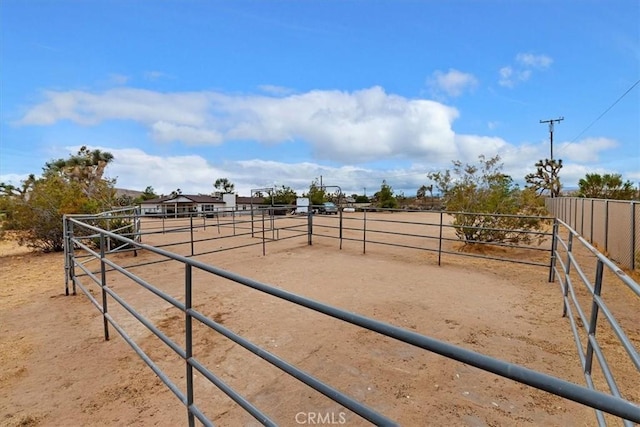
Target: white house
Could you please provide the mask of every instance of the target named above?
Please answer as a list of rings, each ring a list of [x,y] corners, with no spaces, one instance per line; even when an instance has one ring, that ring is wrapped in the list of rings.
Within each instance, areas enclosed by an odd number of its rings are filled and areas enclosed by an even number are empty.
[[[263,203],[263,199],[255,197],[252,199],[248,197],[239,197],[234,194],[223,194],[223,198],[206,195],[192,195],[180,194],[178,195],[165,196],[141,202],[140,205],[142,215],[153,215],[176,216],[188,214],[211,215],[238,210],[245,210],[250,209],[251,204],[259,205]]]

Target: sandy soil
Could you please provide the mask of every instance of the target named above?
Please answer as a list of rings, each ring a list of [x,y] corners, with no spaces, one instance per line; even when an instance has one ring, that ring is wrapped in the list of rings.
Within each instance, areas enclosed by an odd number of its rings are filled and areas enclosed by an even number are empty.
[[[316,238],[310,247],[304,237],[269,243],[265,257],[259,245],[196,257],[200,260],[335,306],[578,383],[584,382],[569,325],[562,317],[559,287],[547,282],[548,272],[543,268],[450,256],[438,267],[433,253],[371,245],[363,256],[361,243],[346,241],[340,251],[336,239]],[[593,410],[428,352],[323,316],[197,271],[194,275],[194,301],[199,311],[403,425],[458,425],[481,426],[508,425],[595,425]],[[110,341],[103,340],[102,317],[84,295],[64,296],[63,254],[29,254],[11,242],[0,242],[0,425],[15,426],[58,425],[186,425],[186,410],[112,327]],[[194,356],[281,425],[313,424],[319,414],[335,424],[367,426],[367,422],[215,333],[197,325],[194,334]],[[179,312],[117,274],[109,273],[108,284],[182,346],[185,321]],[[185,366],[159,340],[111,302],[110,312],[183,391]],[[208,382],[196,376],[196,403],[218,426],[255,425],[259,424]],[[134,267],[131,271],[179,299],[183,298],[184,269],[173,262]],[[135,259],[130,253],[113,257],[128,266],[158,259],[155,255],[142,250]],[[168,233],[145,237],[147,243],[162,244],[186,237]],[[214,226],[197,232],[198,238],[217,235]],[[221,246],[215,239],[198,245],[203,250]],[[170,248],[179,253],[189,253],[188,245]],[[256,241],[245,236],[237,241]]]

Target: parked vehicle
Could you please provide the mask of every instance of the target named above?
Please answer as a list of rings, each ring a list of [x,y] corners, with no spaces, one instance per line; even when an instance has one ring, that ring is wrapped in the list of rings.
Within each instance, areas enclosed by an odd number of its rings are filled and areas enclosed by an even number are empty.
[[[337,215],[338,213],[338,207],[332,202],[324,202],[317,210],[318,215],[319,214],[324,214],[329,215],[333,214]]]

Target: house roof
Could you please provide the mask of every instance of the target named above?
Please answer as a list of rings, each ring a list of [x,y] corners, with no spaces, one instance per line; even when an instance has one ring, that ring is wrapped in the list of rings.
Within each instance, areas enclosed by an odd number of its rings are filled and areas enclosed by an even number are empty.
[[[237,196],[236,199],[236,203],[239,204],[251,204],[253,200],[254,205],[255,204],[263,204],[265,199],[263,198],[265,197],[253,197],[241,196]]]
[[[222,198],[208,195],[193,195],[182,194],[175,196],[164,196],[140,202],[143,204],[156,204],[169,203],[174,200],[180,198],[187,199],[194,203],[203,203],[220,204],[225,203]],[[265,199],[262,197],[256,197],[236,196],[236,204],[251,204],[253,199],[253,204],[263,204]]]
[[[187,199],[195,203],[224,203],[222,199],[215,197],[207,195],[193,195],[181,194],[177,196],[163,196],[158,198],[147,200],[140,203],[143,204],[157,204],[166,203],[179,198]]]

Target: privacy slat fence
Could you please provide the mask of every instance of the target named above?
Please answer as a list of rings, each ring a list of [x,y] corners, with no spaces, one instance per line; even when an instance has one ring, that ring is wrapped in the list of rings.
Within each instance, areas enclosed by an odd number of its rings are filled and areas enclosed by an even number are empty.
[[[192,427],[197,421],[208,426],[213,424],[197,403],[207,397],[195,394],[194,377],[197,372],[263,425],[276,425],[279,420],[272,420],[268,413],[221,379],[214,367],[208,366],[193,354],[193,333],[196,326],[209,328],[375,425],[397,425],[379,410],[366,405],[228,328],[197,310],[193,298],[194,274],[198,273],[224,280],[237,286],[256,290],[266,295],[405,343],[594,408],[598,424],[605,425],[607,416],[619,417],[627,425],[640,422],[640,406],[627,399],[615,382],[615,370],[607,362],[596,334],[604,318],[614,331],[613,336],[635,366],[636,384],[640,384],[640,369],[637,344],[630,339],[607,305],[602,291],[613,278],[628,287],[640,302],[640,288],[610,261],[591,246],[565,222],[554,222],[549,237],[548,261],[539,264],[550,269],[549,280],[557,279],[561,287],[564,313],[570,320],[587,386],[577,384],[451,344],[402,328],[313,300],[196,260],[198,240],[194,238],[195,227],[224,227],[253,240],[266,253],[266,245],[281,238],[299,238],[303,244],[313,244],[313,238],[336,238],[341,242],[361,241],[364,253],[368,244],[390,244],[394,236],[384,229],[384,222],[374,222],[372,218],[344,218],[342,214],[328,222],[324,217],[322,226],[314,225],[314,214],[303,217],[274,216],[268,208],[253,213],[250,225],[245,218],[228,218],[213,225],[194,217],[182,218],[175,222],[146,218],[140,223],[134,212],[89,217],[69,216],[64,218],[66,295],[82,291],[102,314],[105,339],[109,340],[111,326],[129,344],[186,408],[185,422]],[[108,284],[107,277],[123,275],[152,296],[159,298],[181,313],[184,319],[184,335],[177,343]],[[181,298],[169,295],[153,283],[132,272],[137,265],[123,266],[117,257],[109,256],[115,249],[153,253],[160,262],[178,263],[183,271],[184,292]],[[184,366],[185,378],[183,383],[177,383],[164,372],[159,363],[146,353],[126,326],[112,314],[114,303],[131,314],[139,324],[151,332],[181,360]],[[422,243],[399,245],[408,250],[424,249],[438,253],[438,261],[443,253],[444,213],[438,213],[439,221],[424,223],[419,227],[435,229],[437,238],[423,236]],[[153,233],[173,233],[187,237],[170,246],[161,248],[143,242],[152,239]],[[596,260],[595,281],[589,279],[583,268],[582,255],[575,247],[577,242]],[[118,221],[132,224],[120,234],[98,225],[97,219],[118,217]],[[602,370],[609,392],[601,391],[601,381],[591,373],[595,364]],[[585,300],[577,287],[587,288],[589,297]],[[118,241],[118,246],[108,246],[107,241]],[[370,240],[372,235],[386,236],[382,239]],[[348,237],[357,231],[362,238]],[[234,239],[227,239],[232,249]],[[606,281],[602,272],[609,271]],[[417,226],[407,221],[406,227]],[[402,221],[399,217],[387,220]]]
[[[546,205],[551,214],[565,222],[583,237],[595,245],[621,266],[632,270],[640,268],[640,214],[640,201],[626,201],[568,197],[546,198]]]

